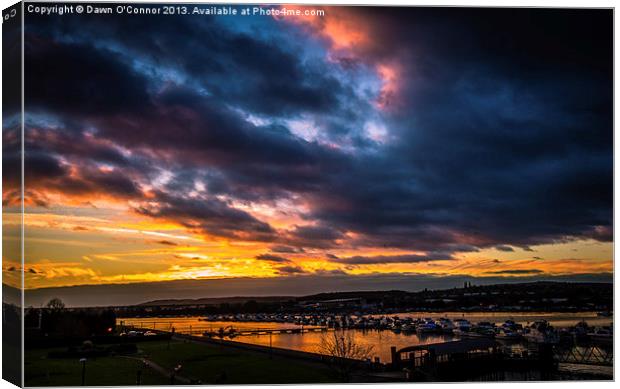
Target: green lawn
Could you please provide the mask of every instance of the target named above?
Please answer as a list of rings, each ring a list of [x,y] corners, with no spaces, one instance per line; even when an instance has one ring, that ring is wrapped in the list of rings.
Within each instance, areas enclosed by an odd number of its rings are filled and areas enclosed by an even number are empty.
[[[310,383],[333,382],[337,381],[332,372],[323,366],[312,363],[275,357],[271,360],[267,354],[256,353],[210,345],[172,341],[169,346],[167,342],[139,342],[140,356],[147,356],[152,361],[169,370],[181,363],[184,367],[179,374],[190,379],[200,380],[205,384],[219,383],[224,384]],[[85,384],[90,386],[135,385],[138,370],[142,370],[141,381],[142,385],[170,385],[170,379],[148,368],[143,368],[141,361],[120,357],[104,357],[87,360]],[[40,350],[26,350],[25,359],[25,386],[69,386],[81,384],[81,363],[76,359],[50,359],[46,357],[49,352],[62,349],[44,349]]]
[[[119,357],[89,358],[86,365],[85,384],[91,386],[134,385],[136,384],[138,370],[142,370],[141,383],[147,385],[169,384],[170,380],[149,369],[143,369],[142,362]],[[51,351],[60,351],[64,349],[43,349],[39,350],[27,350],[25,354],[25,386],[64,386],[81,385],[82,366],[78,359],[47,359],[47,354]]]
[[[63,386],[82,385],[82,365],[77,358],[61,359],[46,358],[49,351],[60,351],[64,349],[43,349],[41,350],[27,350],[25,356],[25,376],[26,386]],[[138,370],[142,370],[141,383],[145,385],[162,385],[169,384],[170,380],[151,370],[142,368],[142,362],[119,357],[105,357],[101,358],[89,358],[86,364],[86,385],[92,386],[101,385],[135,385]]]
[[[172,342],[169,350],[167,343],[163,342],[142,343],[140,347],[150,359],[160,365],[169,369],[181,363],[183,367],[181,374],[191,379],[199,379],[205,384],[272,384],[295,383],[324,383],[337,381],[333,373],[324,366],[313,363],[276,357],[271,360],[267,354],[246,351],[210,345],[178,342]]]

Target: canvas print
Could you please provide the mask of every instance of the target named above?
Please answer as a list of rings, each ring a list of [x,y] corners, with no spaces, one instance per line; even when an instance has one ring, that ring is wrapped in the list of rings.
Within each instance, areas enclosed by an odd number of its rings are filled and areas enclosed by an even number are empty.
[[[3,11],[3,378],[19,386],[90,386],[596,380],[613,380],[613,9],[493,8],[255,4],[22,2]]]

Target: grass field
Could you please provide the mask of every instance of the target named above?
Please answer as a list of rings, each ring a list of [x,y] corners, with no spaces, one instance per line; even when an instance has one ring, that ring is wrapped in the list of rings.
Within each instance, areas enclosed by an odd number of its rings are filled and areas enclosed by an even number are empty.
[[[140,361],[117,357],[90,358],[86,364],[85,384],[89,386],[120,385],[135,385],[137,381],[137,371],[142,369],[141,380],[142,385],[159,385],[169,384],[170,380],[158,373],[150,369],[144,369]],[[81,385],[82,365],[78,359],[47,359],[47,354],[51,351],[59,351],[63,349],[43,349],[39,350],[26,350],[25,357],[25,386],[66,386]]]
[[[134,357],[145,357],[168,371],[179,364],[183,366],[179,375],[194,380],[199,380],[204,384],[264,384],[337,382],[337,378],[326,367],[310,362],[286,359],[274,356],[272,360],[265,354],[210,345],[174,341],[170,343],[163,341],[138,343],[140,353]],[[144,367],[141,361],[127,358],[110,356],[87,360],[85,382],[89,386],[112,385],[136,385],[137,371],[141,370],[141,385],[170,385],[170,379],[160,372]],[[27,386],[62,386],[81,385],[82,364],[76,359],[50,359],[46,357],[49,352],[60,349],[43,349],[41,350],[26,350],[25,359],[25,380]]]

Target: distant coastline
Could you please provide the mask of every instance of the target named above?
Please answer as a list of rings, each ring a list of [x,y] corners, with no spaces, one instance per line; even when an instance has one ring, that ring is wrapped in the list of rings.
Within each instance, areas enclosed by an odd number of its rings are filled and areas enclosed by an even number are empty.
[[[443,311],[466,312],[478,311],[535,312],[575,312],[579,311],[604,312],[613,310],[613,284],[600,282],[560,282],[538,281],[526,283],[508,283],[489,285],[477,285],[467,282],[461,287],[413,292],[394,290],[327,292],[302,296],[253,296],[209,297],[193,299],[181,298],[156,299],[133,304],[111,304],[105,306],[115,309],[120,316],[128,317],[137,316],[163,316],[230,313],[285,312],[298,312],[306,310],[319,311],[362,311],[366,313],[383,313],[413,311]],[[32,292],[26,291],[26,308],[38,306],[28,302],[28,295]],[[10,286],[4,285],[5,297]],[[68,308],[88,308],[88,306],[73,307],[68,304]],[[92,308],[103,306],[94,304]]]

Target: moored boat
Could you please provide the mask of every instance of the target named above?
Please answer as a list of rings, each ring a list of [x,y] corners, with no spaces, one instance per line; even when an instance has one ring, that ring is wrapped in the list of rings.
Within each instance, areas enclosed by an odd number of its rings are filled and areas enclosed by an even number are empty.
[[[542,344],[554,344],[559,343],[559,335],[557,331],[545,320],[539,320],[534,322],[530,325],[524,328],[523,335],[528,342]]]
[[[598,342],[609,343],[613,343],[613,326],[606,326],[604,327],[598,327],[593,330],[587,334],[589,339]]]
[[[455,319],[453,323],[454,327],[453,329],[453,333],[458,336],[468,335],[467,334],[471,329],[471,324],[468,320],[464,319]]]
[[[434,333],[439,333],[442,331],[440,326],[439,326],[430,318],[426,318],[422,323],[418,324],[416,328],[416,332],[421,334]]]
[[[507,341],[517,341],[521,340],[522,336],[519,332],[516,331],[506,327],[499,327],[496,332],[496,336],[495,334],[496,339]]]
[[[454,324],[450,319],[446,318],[440,318],[437,322],[436,324],[441,328],[441,332],[444,333],[449,334],[453,333],[454,328],[455,328]]]

